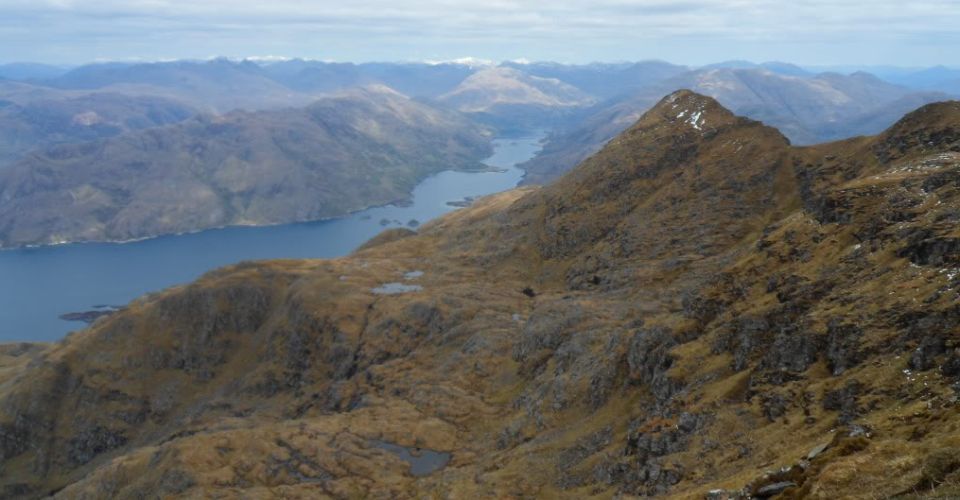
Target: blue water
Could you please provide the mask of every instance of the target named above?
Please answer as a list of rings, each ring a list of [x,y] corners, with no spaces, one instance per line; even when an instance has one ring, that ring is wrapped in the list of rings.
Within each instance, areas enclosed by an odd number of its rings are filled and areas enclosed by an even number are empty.
[[[395,455],[402,460],[410,464],[410,471],[411,475],[419,477],[425,476],[443,468],[448,464],[451,458],[451,453],[439,452],[431,450],[418,448],[410,448],[387,442],[378,440],[371,440],[370,444],[375,447],[385,450]]]
[[[0,251],[0,342],[58,340],[70,331],[83,328],[85,324],[58,319],[61,314],[91,310],[100,305],[122,305],[143,294],[191,281],[210,269],[246,260],[284,258],[328,258],[345,255],[387,227],[406,227],[410,220],[424,222],[455,209],[446,202],[499,192],[516,186],[524,173],[514,165],[532,157],[539,148],[539,136],[517,139],[499,139],[494,142],[495,154],[484,162],[505,171],[476,173],[446,171],[427,178],[414,189],[412,205],[404,207],[392,206],[377,207],[333,220],[265,227],[233,227],[183,235],[167,236],[126,244],[90,243],[16,250]],[[391,221],[386,227],[380,223],[383,219]]]

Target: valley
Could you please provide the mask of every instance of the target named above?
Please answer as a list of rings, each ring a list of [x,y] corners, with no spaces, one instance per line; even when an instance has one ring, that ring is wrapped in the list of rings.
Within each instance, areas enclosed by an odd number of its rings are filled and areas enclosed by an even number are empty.
[[[960,500],[960,1],[770,1],[563,0],[558,2],[397,0],[0,0],[0,500]]]
[[[484,170],[480,160],[490,153],[490,131],[455,113],[421,104],[384,87],[371,87],[318,101],[306,108],[285,111],[235,112],[224,115],[201,115],[181,123],[138,131],[103,140],[57,146],[34,153],[0,170],[0,248],[92,241],[124,241],[236,225],[263,225],[318,220],[407,199],[414,186],[427,175],[445,170]]]
[[[247,262],[212,271],[193,283],[148,295],[55,345],[6,345],[0,365],[0,482],[4,496],[31,498],[177,497],[590,498],[665,496],[673,498],[949,498],[960,494],[958,396],[960,171],[960,102],[950,101],[922,106],[877,135],[805,147],[793,146],[779,130],[735,114],[708,96],[679,90],[669,94],[591,157],[550,185],[523,187],[487,197],[410,231],[389,230],[343,258]],[[415,471],[406,454],[418,449],[436,462]]]
[[[907,112],[926,103],[948,99],[949,70],[890,77],[916,87],[897,85],[866,73],[818,73],[784,63],[755,64],[737,61],[694,68],[662,62],[567,64],[540,62],[337,63],[298,59],[261,62],[215,58],[210,60],[145,63],[100,63],[68,68],[23,64],[0,68],[9,76],[0,87],[0,248],[98,241],[124,241],[237,225],[267,225],[319,220],[406,199],[416,182],[439,170],[479,168],[493,135],[516,136],[543,129],[549,133],[542,152],[523,164],[525,184],[546,184],[601,148],[665,94],[683,87],[714,97],[734,111],[777,127],[795,144],[809,144],[877,133]]]
[[[167,236],[122,244],[86,243],[2,251],[0,257],[0,307],[0,342],[57,341],[69,331],[83,328],[83,323],[62,321],[59,316],[66,313],[86,312],[101,304],[124,305],[141,295],[192,281],[211,269],[248,260],[288,258],[333,258],[345,255],[385,229],[410,230],[411,221],[424,223],[456,208],[452,203],[511,189],[521,180],[522,172],[514,166],[529,159],[539,148],[540,134],[530,137],[494,140],[494,154],[483,163],[498,170],[483,172],[444,171],[427,177],[414,188],[409,203],[370,208],[341,217],[315,222],[257,227],[235,227]]]
[[[0,65],[0,498],[448,498],[915,499],[960,497],[960,111],[956,70],[950,68],[824,67],[736,60],[695,66],[652,60],[606,63],[456,60],[356,63],[309,59],[220,57],[194,60],[103,62],[75,66],[23,63]]]

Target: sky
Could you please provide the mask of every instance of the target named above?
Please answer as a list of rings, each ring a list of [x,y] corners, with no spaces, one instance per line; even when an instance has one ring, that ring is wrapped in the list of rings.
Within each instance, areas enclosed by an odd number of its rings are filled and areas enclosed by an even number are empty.
[[[480,0],[63,0],[0,0],[0,62],[28,61],[69,64],[109,60],[156,60],[278,56],[343,61],[397,61],[450,60],[469,56],[496,61],[522,59],[573,63],[654,59],[693,65],[736,59],[756,61],[778,60],[807,65],[839,65],[960,66],[960,0],[791,0],[552,0],[548,1]]]

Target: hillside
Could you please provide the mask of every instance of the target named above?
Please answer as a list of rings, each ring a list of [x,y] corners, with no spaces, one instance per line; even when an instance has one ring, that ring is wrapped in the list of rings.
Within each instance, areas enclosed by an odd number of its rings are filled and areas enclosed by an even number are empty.
[[[743,60],[731,60],[707,65],[700,68],[701,69],[761,69],[788,76],[812,76],[811,72],[799,66],[789,63],[772,61],[760,63],[755,63]]]
[[[960,95],[960,69],[937,66],[918,71],[907,72],[900,74],[891,75],[888,79],[895,83],[906,86],[934,91],[939,91],[948,93],[952,95]]]
[[[195,109],[179,102],[154,97],[96,93],[81,95],[65,93],[44,99],[24,99],[22,103],[10,101],[0,104],[0,168],[12,161],[23,157],[27,152],[60,144],[76,143],[111,137],[127,132],[171,124],[187,119],[196,113]],[[18,93],[12,92],[11,98],[17,98]]]
[[[599,100],[605,100],[635,92],[688,71],[688,68],[660,61],[641,61],[632,63],[595,63],[579,65],[544,62],[520,63],[504,62],[502,66],[512,68],[535,77],[556,79],[573,86]]]
[[[558,117],[594,103],[595,99],[575,87],[555,78],[547,78],[532,76],[514,68],[499,66],[481,69],[465,79],[453,90],[438,97],[438,101],[462,112],[470,114],[480,120],[505,129],[526,129],[549,125]]]
[[[4,497],[40,498],[164,497],[597,498],[668,495],[672,498],[867,498],[959,495],[960,289],[960,102],[923,106],[878,136],[810,147],[792,147],[780,131],[735,115],[708,97],[681,90],[665,98],[596,154],[551,186],[523,188],[490,197],[420,228],[383,234],[350,257],[333,260],[245,263],[210,273],[191,285],[153,294],[53,346],[7,346],[0,361],[0,480]]]
[[[484,168],[479,162],[490,152],[489,132],[457,114],[421,104],[385,88],[375,87],[321,100],[306,108],[263,112],[236,112],[224,115],[201,116],[173,125],[134,132],[103,140],[59,146],[34,153],[0,171],[0,247],[79,241],[127,240],[232,225],[261,225],[321,219],[406,199],[415,185],[425,176],[442,170]]]
[[[475,68],[462,64],[447,63],[439,64],[413,63],[341,63],[294,59],[265,65],[263,70],[276,80],[293,89],[308,92],[327,92],[361,85],[382,84],[412,97],[434,98],[452,90],[467,77],[475,72]]]
[[[586,117],[565,128],[555,131],[541,153],[525,165],[528,183],[545,183],[555,178],[598,150],[602,145],[632,124],[663,95],[675,89],[685,88],[713,97],[726,107],[737,113],[776,127],[795,144],[812,144],[878,133],[893,124],[899,117],[921,105],[947,98],[943,93],[921,92],[887,83],[865,72],[846,75],[827,73],[814,76],[789,75],[763,67],[749,69],[720,67],[688,72],[667,80],[658,82],[628,96],[599,105]]]
[[[131,64],[123,63],[106,63],[81,66],[55,78],[42,81],[44,85],[65,90],[97,91],[133,95],[146,95],[178,100],[207,111],[223,113],[238,109],[251,110],[263,110],[306,105],[321,96],[316,92],[302,92],[291,88],[275,80],[257,64],[248,61],[236,62],[221,58],[208,61],[181,61]]]
[[[0,64],[0,79],[23,80],[31,80],[55,78],[69,71],[69,67],[58,66],[36,63],[20,62],[22,63],[14,63]]]

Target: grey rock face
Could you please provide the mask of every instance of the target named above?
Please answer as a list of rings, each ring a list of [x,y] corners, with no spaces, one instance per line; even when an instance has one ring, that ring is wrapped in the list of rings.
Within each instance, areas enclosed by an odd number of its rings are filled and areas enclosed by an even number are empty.
[[[559,455],[557,461],[557,468],[564,472],[559,486],[564,489],[579,486],[587,482],[589,478],[584,475],[571,473],[570,469],[576,466],[589,457],[611,444],[612,440],[612,427],[607,427],[597,432],[579,439],[573,446],[562,451]]]
[[[543,349],[551,351],[555,350],[573,333],[572,328],[581,318],[582,312],[578,306],[568,307],[562,304],[554,304],[541,308],[537,308],[524,325],[519,341],[513,347],[513,360],[524,362],[531,358],[534,353]]]
[[[946,352],[946,342],[944,337],[940,335],[925,336],[921,341],[920,344],[911,354],[908,366],[912,369],[918,371],[924,371],[929,370],[937,366],[936,358]]]
[[[0,425],[0,460],[5,460],[16,456],[26,451],[30,445],[31,441],[31,418],[20,414],[13,424],[6,424]]]
[[[897,252],[898,257],[908,258],[917,265],[930,266],[960,265],[960,239],[954,238],[931,237],[923,238],[924,234],[918,234],[908,245]]]
[[[86,429],[70,439],[69,445],[68,458],[75,465],[81,465],[88,462],[101,453],[123,446],[127,442],[127,438],[121,433],[102,426],[95,426]]]
[[[912,314],[906,314],[898,318],[898,324],[903,330],[903,343],[915,343],[916,346],[910,354],[908,366],[913,370],[924,371],[937,367],[942,355],[947,352],[947,342],[950,332],[955,331],[960,325],[960,306],[954,306],[945,310],[927,312]]]
[[[761,395],[761,407],[765,416],[768,421],[772,422],[786,414],[789,404],[788,402],[782,394],[774,393]]]
[[[227,333],[250,333],[256,331],[266,319],[269,309],[269,298],[264,290],[256,286],[244,283],[236,286],[209,291],[199,286],[194,286],[181,293],[164,298],[160,304],[160,321],[181,337],[172,351],[158,351],[154,353],[155,361],[160,367],[178,369],[195,375],[202,380],[213,378],[215,368],[223,363],[231,341]]]
[[[747,367],[751,356],[761,339],[761,335],[764,335],[772,328],[765,318],[759,317],[747,316],[739,319],[729,326],[730,332],[720,337],[714,348],[718,352],[723,351],[732,352],[734,359],[732,365],[733,369],[740,371]]]
[[[944,376],[951,377],[960,377],[960,354],[955,349],[941,366],[941,372]]]
[[[828,326],[827,337],[826,355],[828,366],[834,375],[840,375],[846,370],[859,364],[862,354],[859,348],[859,340],[863,333],[861,328],[855,325],[841,324],[832,320]]]
[[[646,495],[663,495],[683,478],[684,470],[677,464],[666,464],[663,458],[667,455],[686,450],[693,435],[709,421],[709,416],[682,412],[676,419],[676,423],[671,426],[660,425],[653,421],[644,419],[633,422],[627,437],[627,442],[621,457],[598,465],[594,471],[594,480],[608,484],[619,483],[623,493]]]
[[[822,348],[822,339],[814,333],[807,330],[800,326],[784,326],[775,336],[764,357],[761,361],[760,368],[772,372],[767,376],[771,382],[781,384],[793,377],[793,375],[804,371],[817,360],[818,355]]]
[[[823,399],[823,408],[827,410],[839,411],[838,422],[845,424],[850,422],[859,416],[860,412],[858,404],[858,399],[861,389],[861,384],[855,380],[851,380],[847,385],[840,389],[826,392]]]
[[[830,443],[826,443],[819,445],[812,449],[806,456],[807,460],[812,460],[818,456],[822,453],[829,447]]]
[[[789,488],[795,487],[798,485],[791,481],[783,481],[761,487],[757,491],[754,496],[760,498],[769,498],[777,495]]]
[[[668,351],[676,345],[677,341],[670,330],[658,327],[640,330],[634,334],[629,343],[627,358],[630,379],[649,387],[651,391],[658,401],[663,402],[670,398],[680,387],[680,383],[670,378],[667,373],[674,361]]]

